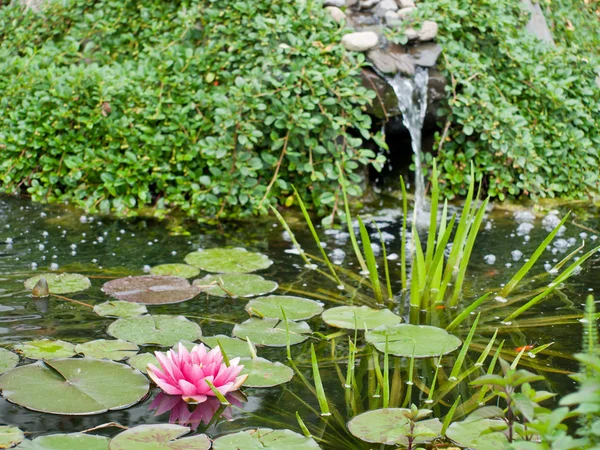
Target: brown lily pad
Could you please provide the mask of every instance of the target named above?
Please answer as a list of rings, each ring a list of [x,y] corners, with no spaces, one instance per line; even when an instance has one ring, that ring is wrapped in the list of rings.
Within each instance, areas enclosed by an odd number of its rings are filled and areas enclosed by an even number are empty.
[[[109,281],[103,285],[102,290],[107,294],[120,300],[149,305],[168,304],[177,303],[192,299],[202,291],[201,287],[190,284],[188,280],[182,277],[170,276],[147,275],[121,278]]]

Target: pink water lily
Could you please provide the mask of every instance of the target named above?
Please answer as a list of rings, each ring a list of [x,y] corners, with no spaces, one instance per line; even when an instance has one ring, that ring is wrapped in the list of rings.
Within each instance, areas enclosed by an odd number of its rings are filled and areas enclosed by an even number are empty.
[[[238,376],[244,367],[239,364],[240,358],[231,359],[229,366],[223,363],[223,356],[218,346],[207,352],[206,347],[202,344],[194,346],[190,352],[180,343],[177,351],[171,350],[167,353],[154,352],[161,366],[160,370],[152,364],[148,364],[147,372],[150,377],[166,394],[180,396],[184,401],[200,403],[206,401],[209,396],[216,396],[207,382],[208,381],[224,396],[231,392],[238,390],[247,379],[248,375]]]

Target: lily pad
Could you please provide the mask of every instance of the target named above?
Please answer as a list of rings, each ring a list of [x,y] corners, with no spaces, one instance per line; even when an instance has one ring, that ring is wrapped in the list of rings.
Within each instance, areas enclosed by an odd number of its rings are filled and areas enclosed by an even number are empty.
[[[80,274],[72,273],[47,273],[33,276],[24,282],[25,287],[31,291],[42,277],[47,281],[50,293],[55,294],[62,294],[79,292],[89,288],[91,285],[90,279]]]
[[[462,447],[475,448],[479,450],[494,450],[500,448],[505,448],[508,442],[507,436],[503,431],[494,431],[506,429],[507,426],[505,422],[499,419],[490,418],[503,416],[503,411],[495,407],[485,407],[472,413],[464,420],[460,422],[455,422],[451,424],[446,433],[447,437]],[[488,413],[496,411],[496,414],[491,415]]]
[[[194,280],[193,284],[197,286],[207,286],[221,279],[223,288],[215,284],[209,288],[205,288],[206,292],[211,295],[221,297],[230,297],[234,298],[241,297],[253,297],[270,293],[278,288],[278,284],[273,281],[265,279],[259,275],[249,274],[226,274],[222,275],[209,275],[201,279]]]
[[[240,324],[236,324],[233,330],[233,335],[243,339],[249,338],[254,344],[276,347],[286,347],[286,325],[284,321],[277,319],[262,319],[252,318],[245,321]],[[311,332],[309,325],[305,322],[298,322],[288,321],[290,346],[303,342],[308,338],[307,333]]]
[[[115,340],[107,340],[101,339],[79,344],[75,347],[75,351],[86,356],[101,359],[108,359],[116,361],[119,361],[135,355],[139,351],[139,347],[136,344],[119,339]]]
[[[158,424],[156,425],[142,425],[131,428],[115,436],[110,442],[109,450],[208,450],[211,446],[211,441],[206,435],[202,434],[184,438],[180,437],[190,432],[190,428],[183,426],[172,424]]]
[[[152,275],[170,276],[174,276],[186,278],[192,278],[198,276],[200,272],[198,268],[191,266],[187,264],[165,264],[156,266],[151,268],[150,273]]]
[[[185,262],[190,265],[201,269],[208,272],[219,273],[248,273],[267,268],[273,263],[266,255],[250,252],[242,248],[214,248],[195,252],[186,255]]]
[[[173,276],[159,276],[150,275],[146,276],[138,276],[121,278],[109,281],[103,285],[102,290],[106,293],[120,300],[125,301],[150,305],[179,303],[193,298],[200,293],[202,289],[197,286],[190,285],[189,281],[185,278]]]
[[[136,369],[145,374],[147,373],[147,368],[148,364],[152,364],[156,366],[160,366],[158,360],[152,353],[142,353],[130,357],[127,362],[130,366]]]
[[[324,322],[331,326],[341,328],[354,330],[357,326],[358,330],[372,329],[382,325],[393,325],[398,324],[402,321],[401,317],[393,313],[387,309],[376,309],[365,306],[342,306],[329,309],[324,312],[322,316]]]
[[[279,362],[272,362],[260,357],[253,358],[245,357],[240,359],[240,364],[245,366],[241,373],[250,375],[243,385],[247,387],[263,388],[276,386],[290,381],[293,377],[294,373],[291,368]]]
[[[251,357],[252,355],[247,341],[223,335],[216,335],[218,336],[202,337],[201,341],[210,347],[213,348],[220,344],[225,353],[229,358],[238,357]],[[256,349],[253,345],[255,352]]]
[[[148,379],[142,374],[126,365],[111,361],[94,359],[87,358],[71,358],[51,360],[18,367],[0,376],[0,388],[2,395],[10,401],[31,410],[54,414],[73,415],[99,414],[111,410],[123,409],[137,403],[147,394],[149,387]]]
[[[407,435],[410,434],[410,422],[404,413],[410,413],[410,409],[396,408],[386,408],[366,412],[355,417],[348,423],[348,429],[353,435],[366,442],[390,445],[394,445],[398,444],[406,446],[408,443]],[[421,444],[432,440],[440,436],[442,428],[442,424],[436,417],[435,419],[423,420],[417,421],[413,433],[414,439],[412,444]]]
[[[100,316],[105,317],[113,317],[126,318],[146,314],[148,311],[145,305],[133,303],[125,301],[108,301],[94,306],[94,312]]]
[[[11,426],[0,426],[0,448],[9,448],[13,447],[23,441],[25,437],[23,432],[19,428]]]
[[[440,356],[451,352],[457,349],[462,344],[461,340],[447,332],[443,329],[431,326],[403,324],[389,326],[385,325],[377,328],[366,333],[366,341],[372,344],[381,352],[385,352],[386,342],[386,335],[388,338],[388,353],[394,355],[399,356],[421,358]]]
[[[32,359],[48,359],[67,358],[75,355],[75,345],[64,341],[59,340],[41,339],[18,344],[14,346],[14,350],[23,354],[24,357]]]
[[[170,347],[183,340],[194,341],[198,340],[202,334],[200,326],[196,323],[189,320],[182,316],[160,315],[146,315],[134,317],[118,319],[109,326],[107,332],[113,337],[134,343],[138,345],[156,345]]]
[[[323,304],[319,302],[305,298],[292,296],[286,296],[272,295],[251,300],[246,306],[246,311],[251,315],[255,315],[270,318],[276,318],[283,319],[282,308],[284,309],[286,316],[288,320],[306,320],[323,312]]]
[[[19,357],[18,355],[7,350],[3,348],[0,348],[0,374],[5,372],[13,368],[17,365],[19,361]]]
[[[81,433],[73,433],[71,434],[56,434],[43,436],[30,440],[23,441],[17,449],[38,450],[71,450],[75,449],[96,450],[109,450],[109,438],[102,436],[92,435]]]
[[[311,450],[320,449],[319,445],[312,439],[286,429],[275,430],[267,428],[258,428],[227,435],[217,438],[213,443],[213,450],[279,450],[283,449],[290,450]]]

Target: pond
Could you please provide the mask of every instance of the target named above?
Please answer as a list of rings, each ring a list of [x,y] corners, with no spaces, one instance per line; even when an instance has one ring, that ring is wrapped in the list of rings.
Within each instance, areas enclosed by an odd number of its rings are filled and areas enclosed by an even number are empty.
[[[183,263],[188,253],[215,248],[242,248],[265,255],[272,263],[254,273],[279,284],[272,294],[302,297],[321,302],[325,310],[347,304],[377,306],[371,291],[363,286],[370,276],[362,273],[344,225],[336,231],[317,228],[322,245],[347,285],[342,290],[319,259],[320,253],[301,215],[285,217],[296,238],[318,268],[306,265],[280,223],[274,217],[211,226],[183,220],[137,218],[125,220],[87,215],[70,207],[37,205],[21,199],[4,196],[0,201],[0,332],[3,348],[16,352],[25,342],[42,339],[62,340],[75,345],[99,339],[115,339],[107,330],[118,318],[98,316],[92,307],[113,300],[101,289],[104,283],[123,277],[144,275],[157,265]],[[313,335],[290,347],[295,372],[291,381],[269,388],[241,388],[246,398],[238,400],[219,417],[211,420],[219,405],[205,405],[206,410],[182,421],[197,434],[205,433],[211,438],[258,427],[290,430],[302,434],[297,415],[323,449],[372,448],[348,432],[343,424],[360,412],[381,407],[382,392],[376,387],[380,355],[364,343],[364,325],[356,331],[328,326],[318,314],[306,321]],[[572,355],[581,349],[581,320],[586,298],[600,287],[600,261],[592,255],[580,271],[542,301],[509,323],[504,318],[517,307],[496,296],[485,303],[465,363],[470,365],[481,355],[497,328],[499,333],[486,361],[489,361],[503,339],[502,357],[511,362],[525,345],[527,350],[554,343],[542,352],[522,355],[521,366],[546,377],[544,388],[561,395],[572,391],[575,383],[566,375],[578,368]],[[487,208],[468,268],[458,308],[436,308],[437,317],[428,317],[429,324],[446,323],[443,315],[460,312],[477,297],[506,284],[554,227],[568,208],[534,213],[534,208],[508,208],[497,206]],[[144,424],[165,424],[176,415],[157,399],[161,390],[152,385],[149,394],[131,407],[93,415],[62,415],[34,411],[0,398],[0,416],[3,423],[19,427],[31,439],[52,433],[74,433],[114,422],[126,428]],[[550,281],[548,270],[575,250],[582,255],[592,247],[600,234],[600,214],[595,206],[580,204],[567,221],[564,229],[551,243],[516,292],[527,300]],[[190,301],[146,306],[151,315],[183,316],[201,327],[203,337],[219,335],[231,336],[234,326],[250,318],[246,306],[251,298],[232,298],[195,292]],[[459,395],[469,398],[471,387],[464,381],[441,399],[429,394],[437,364],[441,366],[438,385],[448,378],[442,371],[451,371],[459,352],[446,349],[447,357],[415,359],[414,379],[405,381],[411,358],[389,356],[390,377],[401,376],[402,398],[410,385],[412,403],[433,409],[435,417],[442,417]],[[390,277],[395,302],[403,304],[399,269],[402,213],[401,203],[387,194],[361,211],[373,244],[374,254],[381,269],[384,259],[379,236],[370,219],[378,225],[386,245]],[[80,292],[52,296],[46,299],[34,298],[23,283],[30,277],[47,272],[84,274],[92,286]],[[311,344],[314,348],[331,415],[320,416],[321,405],[314,389]],[[257,346],[257,356],[289,365],[284,334],[282,347]],[[350,338],[357,343],[355,379],[361,392],[345,387]],[[473,312],[453,333],[464,342],[476,316]],[[123,431],[117,426],[106,426],[91,433],[112,437]],[[140,353],[168,350],[169,346],[140,345]],[[337,311],[327,319],[331,324],[344,318]],[[391,310],[407,319],[406,311],[390,305]],[[36,362],[21,355],[20,366]],[[203,271],[192,280],[208,275]],[[51,398],[55,393],[50,390],[44,394]],[[427,241],[425,229],[420,240]]]

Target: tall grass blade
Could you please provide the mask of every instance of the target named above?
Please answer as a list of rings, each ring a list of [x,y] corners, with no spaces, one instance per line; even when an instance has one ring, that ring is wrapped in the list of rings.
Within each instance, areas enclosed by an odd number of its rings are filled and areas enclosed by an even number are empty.
[[[440,245],[448,227],[452,230],[454,226],[454,222],[452,222],[452,226],[447,226],[448,208],[448,204],[446,200],[443,207],[439,230],[438,231],[438,238],[436,250],[437,252],[441,248],[445,249],[449,240],[447,240],[443,247]],[[431,289],[436,291],[436,296],[434,297],[434,301],[437,301],[437,292],[439,292],[442,277],[444,268],[444,261],[442,257],[440,265],[438,263],[431,283]],[[434,259],[433,267],[436,267],[435,260],[435,254]]]
[[[463,344],[460,352],[456,360],[448,380],[452,381],[457,380],[458,376],[460,372],[471,342],[473,338],[475,332],[480,318],[481,313],[479,313],[476,318]]]
[[[359,229],[369,275],[375,299],[379,303],[383,303],[383,297],[380,284],[379,275],[377,269],[377,265],[371,244],[370,238],[367,230],[360,216],[358,216]]]
[[[393,296],[393,292],[392,289],[390,276],[388,263],[387,258],[387,251],[385,242],[383,236],[379,227],[374,220],[373,223],[377,229],[380,240],[383,256],[384,273],[386,282],[387,295],[390,300]]]
[[[407,387],[402,407],[405,408],[411,403],[412,395],[412,388],[414,384],[413,380],[414,368],[414,364],[415,360],[414,355],[410,358],[409,362],[408,379],[406,383]]]
[[[489,375],[493,374],[498,360],[502,350],[505,341],[501,341],[496,351],[488,368],[487,373]],[[485,398],[485,395],[489,388],[488,386],[482,386],[482,387],[479,393],[478,404],[482,404]]]
[[[311,343],[311,357],[313,376],[317,397],[319,404],[322,416],[326,416],[331,415],[328,403],[323,386],[319,370],[318,363],[314,348],[314,344]]]
[[[280,304],[280,307],[285,324],[286,334],[286,350],[287,358],[288,360],[292,360],[291,353],[291,343],[289,327],[289,323],[284,308]]]
[[[386,342],[384,356],[383,391],[383,408],[388,408],[390,400],[390,391],[389,368],[389,355],[388,351],[389,341],[387,334],[386,337]]]
[[[431,194],[430,209],[429,230],[427,244],[425,259],[425,265],[427,270],[431,269],[431,264],[433,259],[433,255],[435,248],[435,243],[437,223],[438,205],[439,192],[437,168],[434,160],[433,164],[431,182]]]
[[[459,325],[478,307],[492,294],[490,293],[486,293],[481,297],[476,300],[464,310],[446,327],[446,331],[451,331]]]
[[[437,360],[436,362],[434,359],[434,363],[436,367],[436,368],[432,382],[431,387],[430,386],[428,397],[425,403],[429,403],[427,404],[433,403],[433,396],[435,392],[437,379],[438,378],[439,370],[442,366],[441,365],[441,357],[442,359],[441,355]]]
[[[402,219],[402,223],[401,250],[401,275],[402,289],[405,290],[407,289],[407,276],[406,255],[407,233],[407,222],[408,208],[407,193],[405,184],[402,175],[400,181],[402,193],[402,204],[403,212]]]
[[[582,250],[585,248],[585,241],[583,241],[581,245],[570,253],[553,267],[550,271],[551,274],[558,273],[559,270],[569,261],[574,257]]]
[[[297,421],[305,437],[310,438],[312,438],[312,436],[310,432],[306,426],[298,412],[297,410],[296,413],[295,413]]]
[[[345,187],[345,179],[340,165],[338,162],[337,166],[340,179],[340,184],[342,192],[343,198],[346,222],[352,246],[354,250],[357,259],[361,268],[361,271],[366,272],[368,271],[365,261],[359,248],[355,233],[354,231],[352,217],[350,213],[349,204]]]
[[[460,402],[461,398],[460,394],[453,404],[449,411],[445,416],[441,432],[440,434],[444,437],[448,428],[452,422],[455,412]]]
[[[312,263],[305,254],[302,248],[296,239],[294,234],[287,223],[283,217],[276,208],[269,204],[269,207],[276,217],[284,229],[288,234],[294,246],[297,250],[299,254],[304,261],[307,265],[311,265]]]
[[[230,361],[225,351],[223,346],[221,344],[219,338],[217,338],[217,343],[220,349],[221,353],[223,357],[223,361],[228,368],[230,365]]]

